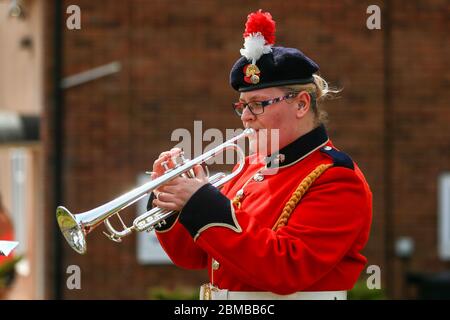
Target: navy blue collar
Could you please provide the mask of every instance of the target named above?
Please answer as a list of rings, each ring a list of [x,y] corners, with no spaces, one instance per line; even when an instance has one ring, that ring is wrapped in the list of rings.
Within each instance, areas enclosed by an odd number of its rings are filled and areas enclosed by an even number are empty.
[[[329,139],[327,132],[323,124],[322,124],[294,141],[271,155],[265,158],[265,162],[268,168],[283,167],[294,163],[298,161],[303,158],[316,149],[326,144]]]

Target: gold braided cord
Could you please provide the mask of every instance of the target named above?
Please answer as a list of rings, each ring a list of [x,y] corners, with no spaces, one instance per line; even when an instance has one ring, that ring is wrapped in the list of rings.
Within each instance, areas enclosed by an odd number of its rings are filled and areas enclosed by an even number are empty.
[[[321,164],[314,169],[309,175],[304,178],[290,198],[285,205],[280,216],[272,229],[275,231],[279,230],[282,227],[286,225],[291,214],[303,196],[310,187],[315,180],[319,177],[329,168],[333,166],[333,164]]]

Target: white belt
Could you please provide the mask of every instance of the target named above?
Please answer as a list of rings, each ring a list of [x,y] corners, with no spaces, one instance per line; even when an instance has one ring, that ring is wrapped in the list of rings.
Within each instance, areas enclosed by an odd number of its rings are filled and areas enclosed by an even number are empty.
[[[200,300],[347,300],[347,291],[327,291],[305,292],[298,292],[287,295],[281,295],[270,292],[260,292],[230,291],[226,289],[219,289],[209,284],[205,284],[200,287]]]

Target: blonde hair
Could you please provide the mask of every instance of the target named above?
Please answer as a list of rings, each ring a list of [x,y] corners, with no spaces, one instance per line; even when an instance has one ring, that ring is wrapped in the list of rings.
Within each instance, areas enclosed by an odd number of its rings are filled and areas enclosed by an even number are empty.
[[[316,74],[313,75],[314,81],[313,83],[283,86],[279,88],[287,93],[299,93],[303,91],[308,92],[311,96],[313,100],[311,100],[311,108],[314,114],[315,118],[316,125],[322,124],[326,125],[328,122],[328,114],[322,107],[323,101],[337,98],[339,93],[342,91],[341,89],[331,88],[326,80],[320,76]]]

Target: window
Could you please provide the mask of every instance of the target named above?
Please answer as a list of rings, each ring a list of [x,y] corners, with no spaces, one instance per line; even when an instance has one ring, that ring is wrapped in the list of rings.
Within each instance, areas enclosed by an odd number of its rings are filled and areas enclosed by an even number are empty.
[[[16,254],[21,255],[25,254],[27,251],[27,236],[26,229],[27,225],[26,217],[27,195],[27,153],[24,149],[18,148],[12,150],[10,155],[11,163],[11,194],[12,198],[11,207],[11,212],[14,226],[15,238],[19,243],[18,247],[16,249]]]
[[[450,173],[444,173],[439,177],[438,196],[438,244],[439,248],[438,249],[440,258],[444,260],[450,260]]]
[[[165,252],[161,246],[155,234],[155,231],[151,231],[150,233],[146,232],[138,232],[137,237],[137,252],[138,262],[141,264],[170,264],[172,263],[170,259]],[[148,195],[137,203],[137,215],[140,215],[146,212],[146,208],[149,197]],[[141,174],[137,178],[138,185],[142,185],[146,182],[151,181],[149,175]]]

